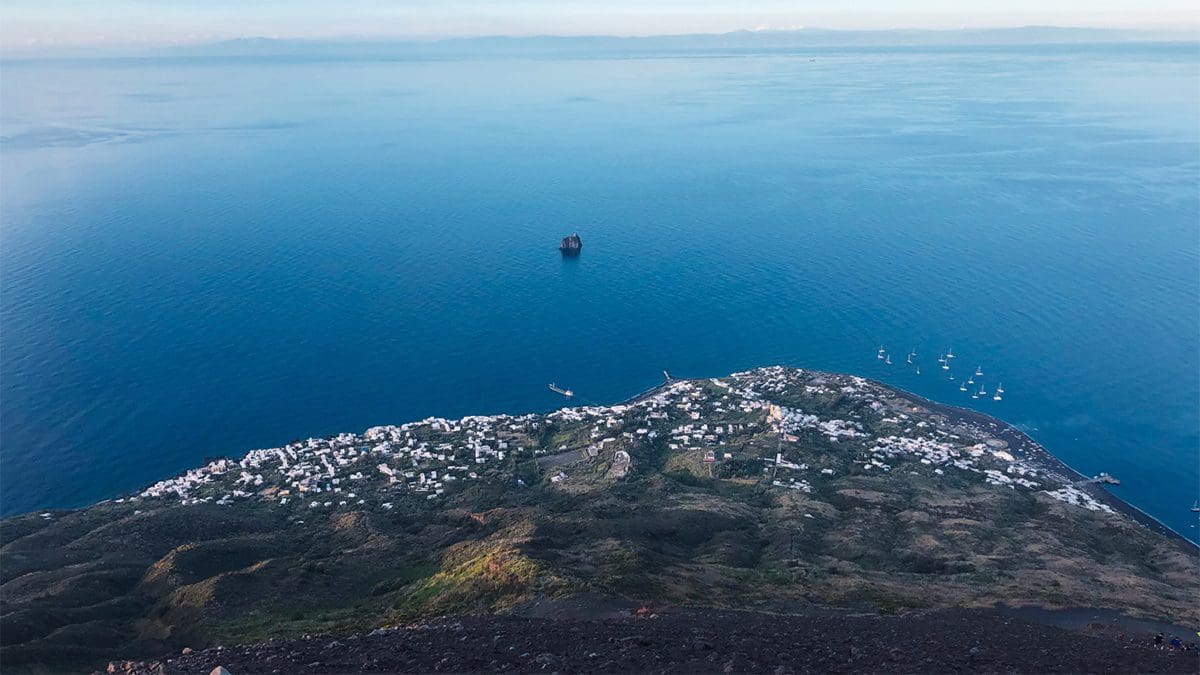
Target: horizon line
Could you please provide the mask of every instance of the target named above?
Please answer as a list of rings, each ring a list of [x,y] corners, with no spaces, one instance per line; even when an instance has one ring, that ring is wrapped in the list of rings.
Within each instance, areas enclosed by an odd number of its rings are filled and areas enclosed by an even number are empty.
[[[200,37],[193,39],[127,41],[121,42],[62,43],[32,39],[17,45],[0,43],[0,55],[42,51],[47,52],[94,52],[214,47],[239,43],[304,43],[316,45],[433,45],[444,43],[495,40],[592,40],[601,39],[634,41],[676,38],[716,38],[738,35],[789,35],[812,34],[873,35],[932,34],[946,36],[957,34],[1029,31],[1054,31],[1117,35],[1130,34],[1190,37],[1182,41],[1200,41],[1200,21],[1192,25],[1168,27],[1063,25],[1059,24],[1020,24],[992,26],[859,28],[832,28],[819,26],[765,27],[744,28],[715,32],[694,31],[673,33],[635,34],[603,33],[486,33],[474,35],[449,35],[433,36],[411,35],[370,35],[352,34],[317,36],[253,34],[230,37]]]
[[[178,42],[181,44],[212,44],[242,40],[317,41],[354,40],[364,42],[440,42],[454,40],[489,39],[584,38],[649,39],[669,37],[717,37],[743,33],[756,34],[817,32],[856,34],[867,33],[940,33],[991,32],[1037,29],[1067,30],[1101,32],[1177,33],[1195,31],[1200,35],[1200,19],[1195,25],[1172,27],[1119,26],[1097,26],[1031,23],[996,26],[961,26],[956,28],[920,27],[860,28],[835,28],[819,26],[772,27],[739,28],[723,31],[691,31],[675,33],[626,34],[616,33],[487,33],[468,35],[416,36],[418,35],[366,36],[352,34],[321,36],[278,36],[255,34],[201,41]]]

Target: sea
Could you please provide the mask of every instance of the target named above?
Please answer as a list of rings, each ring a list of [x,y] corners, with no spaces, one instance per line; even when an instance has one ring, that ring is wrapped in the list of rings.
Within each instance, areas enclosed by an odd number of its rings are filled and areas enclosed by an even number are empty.
[[[1073,468],[1120,478],[1112,492],[1195,541],[1200,480],[1200,49],[1194,42],[966,47],[881,47],[629,54],[372,58],[207,57],[5,60],[0,65],[0,506],[3,515],[83,505],[118,496],[214,458],[307,438],[436,416],[546,411],[570,403],[546,385],[573,389],[576,403],[616,403],[673,376],[708,377],[775,363],[856,374],[986,413],[1018,426]],[[583,238],[582,255],[565,259],[556,247],[571,232]],[[958,390],[979,367],[985,397]],[[946,372],[936,359],[949,349],[956,355]]]

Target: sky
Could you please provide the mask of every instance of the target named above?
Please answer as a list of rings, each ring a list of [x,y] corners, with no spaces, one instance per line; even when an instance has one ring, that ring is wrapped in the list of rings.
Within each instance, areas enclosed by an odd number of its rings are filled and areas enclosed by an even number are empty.
[[[424,39],[488,35],[656,35],[690,33],[716,33],[746,29],[952,29],[1042,25],[1127,28],[1193,28],[1200,24],[1200,2],[1179,0],[856,0],[543,0],[5,0],[0,5],[0,45],[10,49],[21,46],[128,45],[195,43],[247,37],[309,38]]]

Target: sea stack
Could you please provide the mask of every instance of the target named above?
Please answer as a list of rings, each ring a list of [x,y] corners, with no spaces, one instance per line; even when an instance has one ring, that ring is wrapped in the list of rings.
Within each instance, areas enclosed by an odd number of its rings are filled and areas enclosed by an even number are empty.
[[[575,256],[580,253],[582,245],[579,235],[576,233],[565,237],[561,240],[560,247],[560,251],[566,256]]]

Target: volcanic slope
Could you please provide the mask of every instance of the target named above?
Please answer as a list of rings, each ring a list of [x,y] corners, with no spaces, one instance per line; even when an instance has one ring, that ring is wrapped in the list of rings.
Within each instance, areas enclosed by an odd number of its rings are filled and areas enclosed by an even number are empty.
[[[179,649],[318,633],[347,633],[439,615],[505,612],[534,598],[586,593],[682,606],[798,611],[817,605],[882,611],[987,606],[997,603],[1119,609],[1136,615],[1196,625],[1197,564],[1195,546],[1135,518],[1131,510],[1096,485],[1077,485],[1079,477],[1012,428],[975,413],[946,408],[862,378],[772,366],[716,379],[674,381],[624,405],[568,408],[542,415],[437,418],[249,452],[244,458],[218,460],[120,499],[77,510],[28,514],[0,521],[0,660],[6,668],[95,667],[112,658],[156,658]]]

